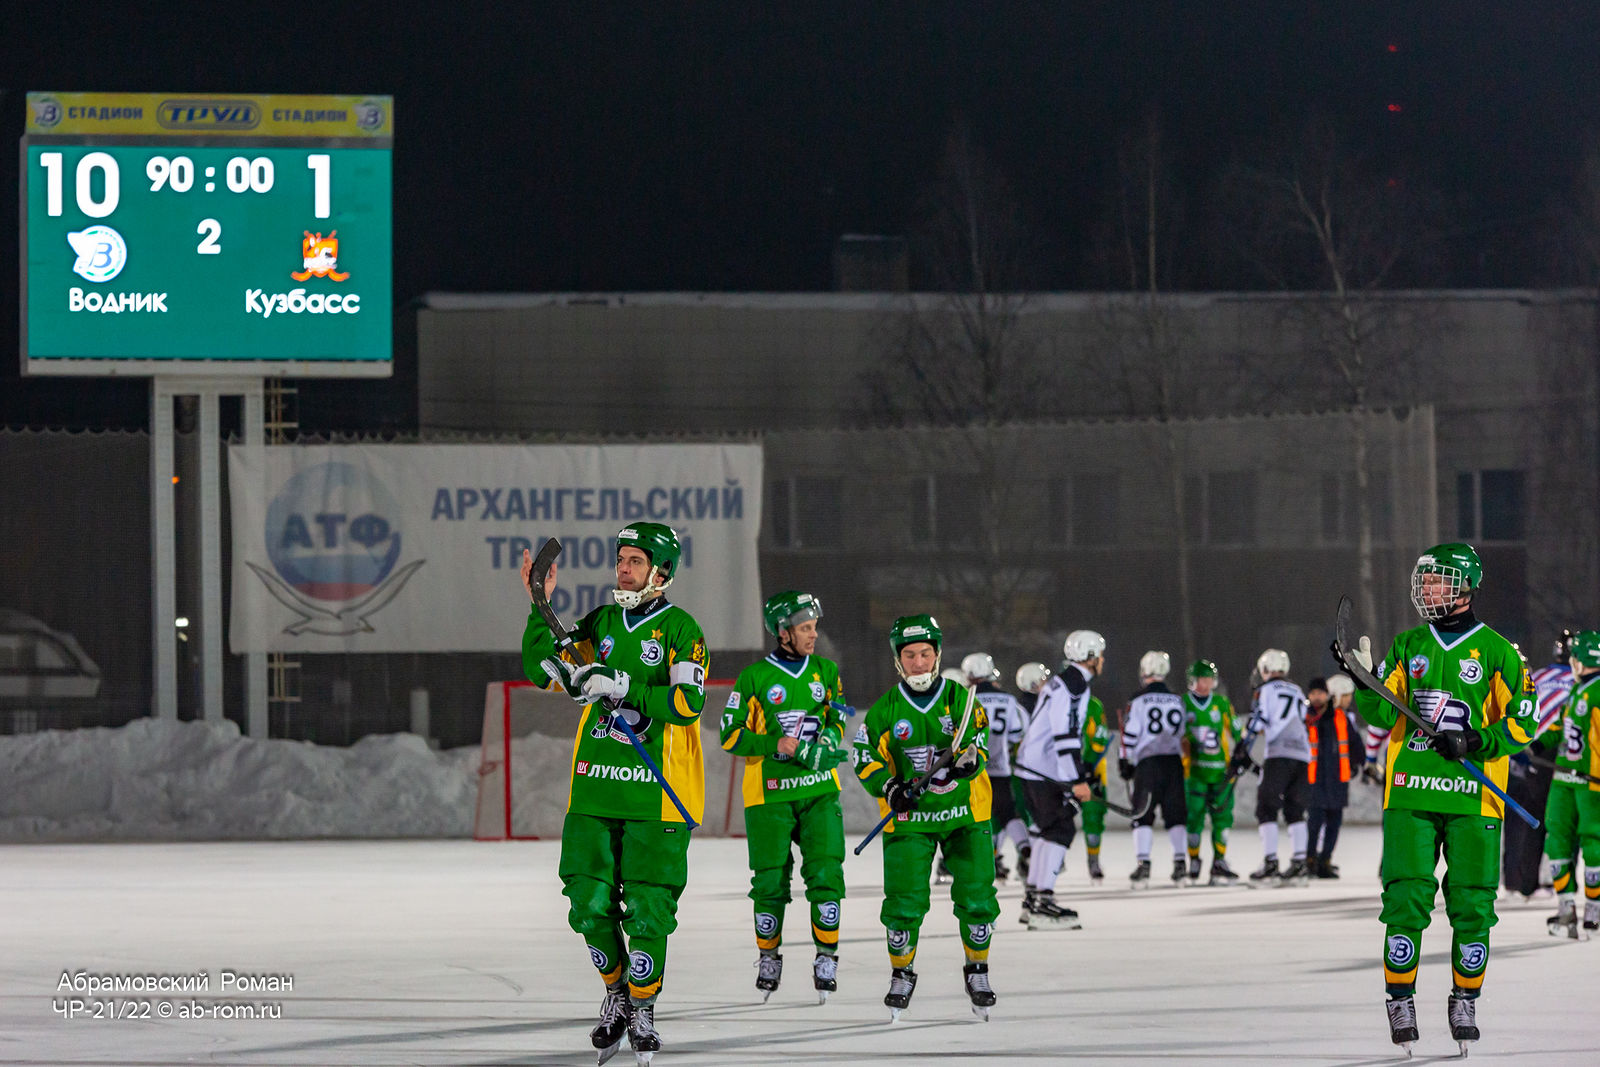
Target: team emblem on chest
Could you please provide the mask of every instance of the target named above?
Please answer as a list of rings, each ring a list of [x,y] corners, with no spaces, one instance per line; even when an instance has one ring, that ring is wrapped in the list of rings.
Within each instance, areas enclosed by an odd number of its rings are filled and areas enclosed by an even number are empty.
[[[598,648],[598,652],[599,658],[603,661],[607,659],[615,644],[614,638],[609,635],[603,637]]]
[[[821,703],[826,699],[826,687],[819,681],[812,681],[809,685],[809,689],[812,697],[816,702]]]
[[[773,705],[781,705],[787,700],[787,692],[785,687],[780,684],[775,684],[769,688],[766,694],[767,702]]]
[[[908,719],[900,719],[894,725],[892,731],[894,736],[897,740],[904,741],[909,740],[912,736],[912,725]]]
[[[663,657],[662,647],[658,641],[652,638],[644,641],[640,648],[640,661],[647,666],[654,666],[660,663]]]
[[[1425,655],[1420,654],[1411,658],[1408,664],[1408,669],[1410,676],[1414,679],[1421,679],[1426,673],[1430,665],[1429,660]]]
[[[1483,670],[1481,662],[1474,658],[1462,659],[1459,665],[1459,674],[1461,681],[1469,685],[1478,683],[1483,678]]]

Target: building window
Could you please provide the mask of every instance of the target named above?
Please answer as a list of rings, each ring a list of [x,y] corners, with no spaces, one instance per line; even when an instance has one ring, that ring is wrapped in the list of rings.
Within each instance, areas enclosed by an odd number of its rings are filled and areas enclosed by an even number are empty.
[[[1483,470],[1458,473],[1457,481],[1457,536],[1467,541],[1518,542],[1525,540],[1526,473],[1519,470]]]
[[[835,477],[799,476],[777,479],[768,483],[767,505],[772,542],[776,548],[832,548],[840,545],[842,479]]]
[[[941,544],[952,547],[968,548],[978,545],[981,518],[978,513],[979,497],[973,490],[972,479],[955,476],[938,476],[934,479],[935,511],[937,535]]]
[[[1084,474],[1073,476],[1071,490],[1071,535],[1073,543],[1082,546],[1104,546],[1116,543],[1118,531],[1118,514],[1119,492],[1118,477],[1114,474]]]
[[[1322,475],[1320,501],[1321,537],[1323,542],[1330,544],[1353,544],[1359,541],[1359,516],[1356,500],[1354,474],[1329,474]],[[1374,470],[1369,473],[1369,503],[1374,544],[1388,544],[1393,537],[1393,508],[1390,473],[1386,470]]]
[[[908,523],[907,530],[910,543],[917,545],[928,545],[934,541],[935,488],[932,476],[919,476],[909,480],[906,486],[908,505]]]
[[[1254,472],[1215,472],[1185,477],[1184,506],[1185,531],[1190,543],[1213,545],[1241,545],[1254,543],[1256,536],[1256,485]]]

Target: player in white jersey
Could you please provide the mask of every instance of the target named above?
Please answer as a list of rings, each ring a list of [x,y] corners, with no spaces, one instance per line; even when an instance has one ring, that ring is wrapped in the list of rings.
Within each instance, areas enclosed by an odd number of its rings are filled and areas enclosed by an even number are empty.
[[[1019,870],[1024,862],[1023,851],[1029,847],[1027,827],[1018,814],[1011,788],[1011,750],[1019,741],[1026,722],[1026,713],[1019,700],[995,684],[1002,677],[990,654],[976,651],[962,659],[961,670],[967,684],[973,687],[977,700],[984,708],[990,724],[987,770],[993,787],[991,822],[994,839],[995,881],[1004,881],[1010,876],[1002,854],[1003,841],[1011,839],[1016,847]]]
[[[1103,669],[1105,640],[1097,631],[1079,630],[1069,634],[1063,648],[1066,664],[1060,675],[1050,678],[1041,690],[1017,751],[1012,773],[1023,782],[1025,802],[1033,821],[1032,856],[1022,918],[1032,929],[1081,927],[1076,911],[1056,905],[1052,890],[1075,833],[1074,810],[1068,794],[1080,804],[1090,798],[1088,774],[1083,761],[1083,726],[1090,700],[1090,682]]]
[[[1156,810],[1159,805],[1173,850],[1173,882],[1181,885],[1187,878],[1186,837],[1187,810],[1182,748],[1185,735],[1185,713],[1180,695],[1172,692],[1165,684],[1171,665],[1169,653],[1149,650],[1140,660],[1141,689],[1131,700],[1124,715],[1119,752],[1119,770],[1124,780],[1133,782],[1133,809],[1144,809],[1147,796],[1152,801],[1148,809],[1132,822],[1137,864],[1129,878],[1133,889],[1148,888],[1150,881],[1150,854]]]
[[[1306,809],[1310,791],[1307,768],[1312,757],[1306,725],[1308,701],[1301,688],[1286,677],[1291,665],[1286,651],[1268,648],[1258,659],[1257,672],[1262,681],[1254,694],[1247,734],[1232,758],[1237,770],[1251,765],[1250,748],[1256,735],[1265,735],[1266,743],[1256,810],[1264,855],[1263,866],[1249,876],[1251,885],[1280,884],[1304,884],[1308,882]],[[1292,849],[1291,864],[1280,874],[1278,860],[1278,819],[1280,810],[1288,827]]]

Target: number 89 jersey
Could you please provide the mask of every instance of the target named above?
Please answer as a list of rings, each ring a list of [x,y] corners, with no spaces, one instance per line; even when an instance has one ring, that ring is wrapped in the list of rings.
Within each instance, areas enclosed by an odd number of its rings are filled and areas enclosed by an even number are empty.
[[[1138,693],[1130,702],[1122,734],[1122,755],[1136,764],[1148,757],[1167,755],[1181,755],[1185,729],[1185,714],[1180,695],[1171,692],[1162,682],[1154,682]]]

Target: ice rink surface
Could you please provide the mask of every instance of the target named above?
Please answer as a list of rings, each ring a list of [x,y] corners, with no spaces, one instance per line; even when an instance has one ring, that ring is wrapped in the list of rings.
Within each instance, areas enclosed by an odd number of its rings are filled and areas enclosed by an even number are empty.
[[[325,842],[0,847],[0,1064],[593,1064],[587,1038],[602,992],[581,940],[568,930],[556,870],[557,842]],[[1020,887],[1001,888],[1003,912],[990,962],[999,1002],[987,1025],[971,1016],[961,983],[961,952],[945,889],[936,887],[916,966],[921,979],[909,1012],[891,1028],[881,1003],[890,971],[877,918],[882,880],[879,849],[848,859],[839,991],[825,1007],[814,1003],[804,900],[790,906],[786,981],[767,1006],[758,1002],[743,840],[697,840],[657,1016],[665,1047],[656,1065],[921,1063],[938,1056],[974,1065],[1051,1062],[1365,1065],[1397,1062],[1385,1028],[1377,908],[1378,830],[1348,828],[1338,850],[1344,879],[1291,889],[1166,888],[1171,857],[1160,839],[1153,855],[1158,888],[1135,895],[1125,888],[1133,854],[1127,832],[1107,834],[1105,888],[1087,888],[1080,842],[1071,851],[1059,894],[1083,914],[1083,931],[1029,932],[1017,923]],[[1549,907],[1502,900],[1472,1061],[1550,1064],[1600,1064],[1600,944],[1555,940],[1543,930]],[[118,1000],[151,1001],[151,1019],[63,1017],[52,1006],[79,994],[56,989],[64,971],[100,974],[209,973],[208,994],[113,994]],[[1419,993],[1419,1063],[1455,1056],[1445,1023],[1449,936],[1441,906],[1425,938]],[[188,1001],[281,1002],[281,1019],[178,1019]],[[222,970],[293,976],[290,993],[222,994]],[[1236,832],[1231,861],[1242,872],[1260,861],[1255,833]],[[174,1006],[174,1018],[156,1018],[162,1001]],[[633,1063],[626,1047],[612,1064]]]

